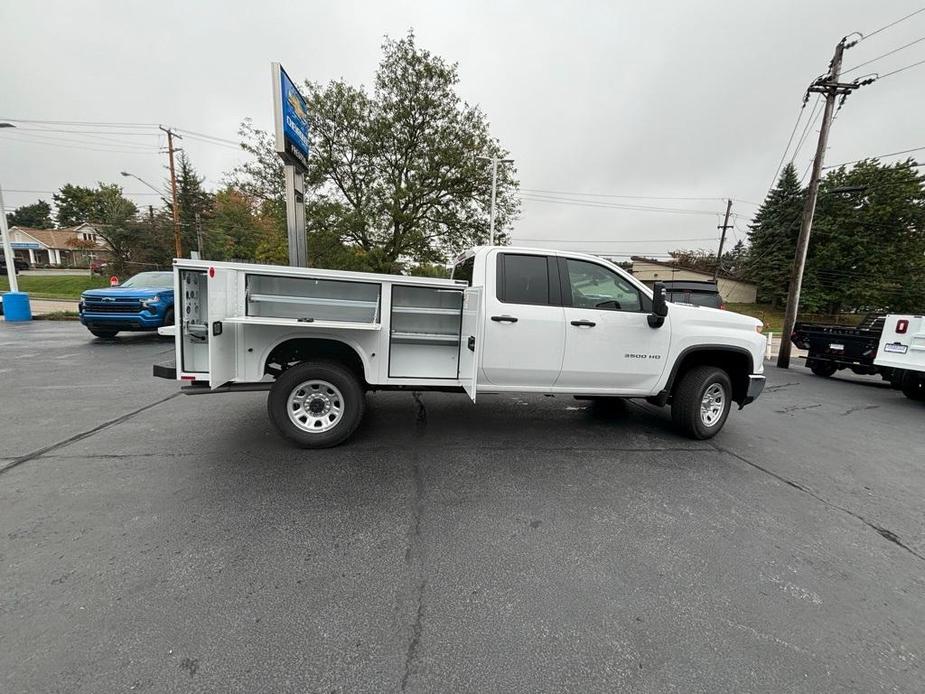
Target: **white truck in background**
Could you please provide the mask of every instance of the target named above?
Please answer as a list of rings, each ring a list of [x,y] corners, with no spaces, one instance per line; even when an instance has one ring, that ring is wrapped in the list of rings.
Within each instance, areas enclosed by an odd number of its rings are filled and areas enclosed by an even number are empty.
[[[667,303],[663,286],[652,290],[615,265],[594,256],[541,249],[480,246],[458,257],[452,279],[444,279],[178,259],[174,261],[176,366],[155,366],[155,375],[186,382],[182,390],[189,394],[268,389],[268,413],[278,432],[303,448],[331,447],[345,441],[356,429],[364,415],[366,390],[434,390],[466,393],[474,403],[481,394],[515,392],[602,398],[643,398],[660,406],[670,405],[675,426],[685,435],[698,439],[712,438],[722,428],[733,403],[743,408],[762,393],[765,343],[760,320],[712,308]]]
[[[882,331],[874,363],[876,366],[892,369],[891,381],[902,390],[905,395],[912,400],[925,401],[925,315],[904,315],[892,314],[885,317]]]

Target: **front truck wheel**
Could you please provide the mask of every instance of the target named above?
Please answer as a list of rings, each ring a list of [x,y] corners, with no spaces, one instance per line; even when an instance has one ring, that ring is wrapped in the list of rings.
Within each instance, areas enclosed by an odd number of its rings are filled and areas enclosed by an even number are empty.
[[[690,438],[701,440],[711,438],[722,429],[731,408],[732,385],[729,376],[724,370],[710,366],[698,366],[684,373],[673,395],[671,410],[673,422],[679,431]]]
[[[271,387],[267,402],[269,417],[277,429],[283,436],[304,448],[325,448],[338,445],[351,436],[361,422],[365,409],[365,395],[359,379],[351,370],[336,362],[303,362],[286,370]]]

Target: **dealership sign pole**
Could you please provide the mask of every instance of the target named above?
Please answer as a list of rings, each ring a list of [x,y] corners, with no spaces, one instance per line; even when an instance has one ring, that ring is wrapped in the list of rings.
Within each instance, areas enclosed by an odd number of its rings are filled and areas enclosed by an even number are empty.
[[[304,207],[304,174],[307,169],[309,150],[309,128],[306,101],[279,63],[272,63],[276,151],[284,162],[285,187],[289,256],[289,265],[307,267],[307,243]]]

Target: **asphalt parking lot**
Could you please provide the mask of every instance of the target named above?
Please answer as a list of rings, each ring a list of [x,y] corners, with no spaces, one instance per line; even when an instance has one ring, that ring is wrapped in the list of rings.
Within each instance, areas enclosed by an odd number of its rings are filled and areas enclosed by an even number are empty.
[[[921,691],[925,675],[925,408],[869,377],[819,379],[804,369],[768,370],[769,386],[757,404],[732,414],[724,432],[710,443],[680,439],[670,430],[668,413],[637,404],[603,413],[572,399],[486,396],[478,407],[454,395],[372,394],[366,421],[350,444],[313,453],[290,448],[269,428],[263,393],[186,397],[172,383],[151,378],[151,363],[169,358],[172,344],[145,334],[101,342],[74,323],[0,324],[0,690],[7,692],[304,692]]]

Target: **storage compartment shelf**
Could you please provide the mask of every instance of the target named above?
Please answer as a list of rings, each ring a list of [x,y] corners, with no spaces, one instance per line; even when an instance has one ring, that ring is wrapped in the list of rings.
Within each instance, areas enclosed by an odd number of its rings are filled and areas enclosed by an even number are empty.
[[[378,301],[371,301],[298,296],[284,295],[256,294],[251,294],[247,296],[249,302],[274,302],[292,304],[301,304],[327,306],[334,306],[346,308],[376,308],[378,305]]]
[[[459,343],[459,336],[455,334],[412,332],[392,331],[391,336],[392,342],[411,343],[437,343],[441,344],[454,345]]]
[[[246,316],[238,316],[223,319],[226,323],[240,323],[252,325],[283,326],[287,327],[337,329],[360,330],[369,330],[376,331],[381,330],[381,324],[376,323],[341,321],[322,320],[306,321],[293,318]]]
[[[393,313],[408,314],[445,315],[456,316],[460,315],[461,309],[451,308],[423,307],[424,306],[393,306]]]

